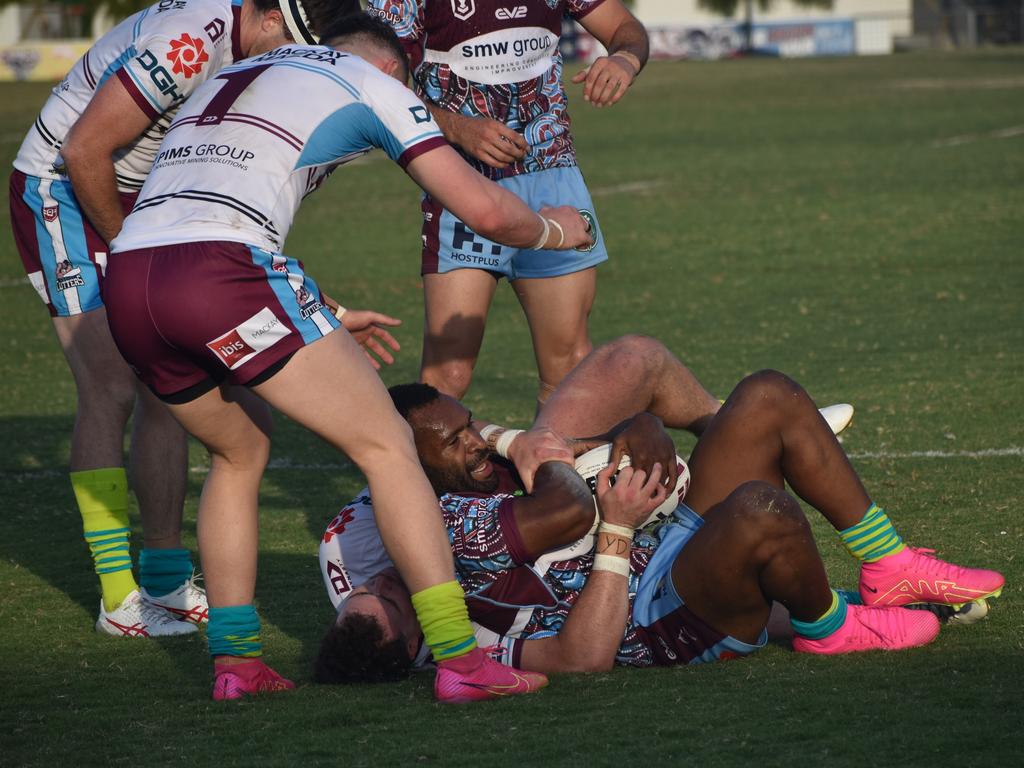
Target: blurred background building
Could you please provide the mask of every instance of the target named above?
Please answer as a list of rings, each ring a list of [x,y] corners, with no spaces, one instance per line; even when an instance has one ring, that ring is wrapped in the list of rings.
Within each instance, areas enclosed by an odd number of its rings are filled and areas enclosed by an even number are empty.
[[[1024,43],[1024,0],[626,0],[651,32],[652,54],[655,58],[690,59],[716,59],[745,55],[786,56],[878,55],[925,47],[962,48]],[[94,39],[131,11],[149,4],[146,0],[86,0],[55,2],[0,2],[0,80],[59,80]],[[595,41],[570,22],[566,23],[562,49],[567,58],[591,59],[602,51]]]

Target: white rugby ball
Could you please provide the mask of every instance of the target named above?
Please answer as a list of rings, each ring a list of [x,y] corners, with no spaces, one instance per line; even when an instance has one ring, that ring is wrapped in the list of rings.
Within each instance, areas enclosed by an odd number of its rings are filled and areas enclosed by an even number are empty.
[[[611,444],[605,444],[584,453],[575,460],[575,469],[586,482],[594,498],[595,511],[597,507],[596,486],[598,473],[608,465],[612,448]],[[676,455],[678,476],[675,488],[638,529],[667,519],[686,495],[690,482],[690,473],[687,465],[683,459]],[[629,455],[624,455],[620,461],[618,470],[631,464]]]

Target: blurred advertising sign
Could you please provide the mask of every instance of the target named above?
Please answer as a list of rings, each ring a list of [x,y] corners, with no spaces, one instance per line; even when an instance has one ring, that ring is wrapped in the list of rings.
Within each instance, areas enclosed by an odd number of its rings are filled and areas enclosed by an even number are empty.
[[[7,46],[0,46],[0,81],[61,81],[73,65],[88,49],[91,43],[87,40],[47,41],[20,43]]]

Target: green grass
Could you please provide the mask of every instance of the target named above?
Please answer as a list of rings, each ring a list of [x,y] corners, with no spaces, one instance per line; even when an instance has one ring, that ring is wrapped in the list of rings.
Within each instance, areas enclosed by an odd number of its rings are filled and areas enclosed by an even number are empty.
[[[1004,50],[967,55],[926,54],[868,59],[652,64],[626,100],[605,111],[572,101],[579,152],[613,258],[601,270],[592,333],[597,342],[634,330],[659,336],[723,396],[744,373],[771,366],[794,374],[819,401],[853,401],[859,413],[844,442],[875,498],[891,511],[905,537],[957,561],[1002,569],[1009,583],[986,623],[945,630],[933,645],[906,653],[829,659],[800,657],[774,646],[746,661],[705,667],[557,677],[540,697],[448,709],[432,704],[428,676],[382,687],[322,688],[309,684],[312,656],[331,613],[315,563],[316,540],[335,511],[362,482],[321,442],[279,418],[272,457],[300,465],[337,463],[339,470],[271,469],[264,478],[258,595],[268,657],[300,686],[294,694],[225,706],[210,703],[208,663],[201,640],[130,643],[92,632],[98,595],[65,472],[75,393],[45,313],[24,278],[9,237],[0,240],[0,422],[5,450],[0,461],[0,765],[306,764],[623,765],[625,760],[666,765],[1012,765],[1020,761],[1024,638],[1021,491],[1024,438],[1024,136],[996,139],[993,132],[1024,125],[1023,52]],[[288,244],[326,291],[350,306],[371,306],[403,317],[401,360],[383,375],[389,384],[415,377],[421,328],[417,192],[396,167],[379,158],[342,170],[305,205]],[[511,291],[501,288],[469,402],[476,411],[510,423],[528,423],[536,384],[528,333]],[[47,92],[38,85],[5,85],[0,92],[0,157],[11,158]],[[814,520],[824,557],[836,583],[853,584],[856,570],[826,525]],[[192,547],[201,469],[193,473],[186,516],[186,543]],[[967,136],[966,143],[938,148],[934,142]],[[193,467],[206,463],[194,446]]]

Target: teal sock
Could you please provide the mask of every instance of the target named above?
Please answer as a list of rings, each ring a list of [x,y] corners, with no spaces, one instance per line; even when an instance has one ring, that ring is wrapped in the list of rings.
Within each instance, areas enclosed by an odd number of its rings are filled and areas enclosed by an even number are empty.
[[[260,621],[253,604],[209,609],[207,634],[210,656],[259,657],[262,653],[260,638]]]
[[[862,562],[875,562],[886,556],[898,553],[905,548],[901,538],[894,528],[885,511],[877,505],[872,503],[861,520],[857,524],[839,532],[841,540],[852,555]]]
[[[846,601],[847,605],[863,605],[864,601],[859,592],[842,589],[837,589],[836,592]]]
[[[791,624],[796,634],[812,640],[822,639],[832,634],[842,626],[846,618],[847,603],[843,595],[835,590],[831,590],[833,597],[831,606],[820,618],[811,622],[805,622],[791,618]]]
[[[140,552],[139,567],[139,584],[153,597],[162,597],[177,589],[190,578],[193,572],[193,565],[190,552],[186,549],[157,549],[145,548]]]

